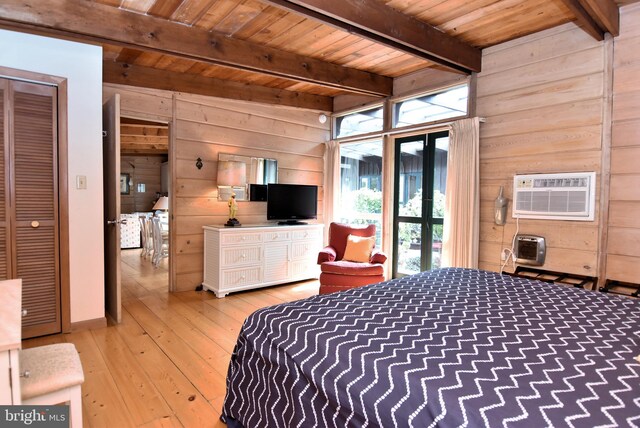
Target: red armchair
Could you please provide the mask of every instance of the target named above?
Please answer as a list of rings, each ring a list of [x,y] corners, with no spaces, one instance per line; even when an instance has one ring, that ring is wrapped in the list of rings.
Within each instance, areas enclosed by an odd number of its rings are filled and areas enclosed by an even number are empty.
[[[349,235],[364,237],[374,237],[376,230],[375,225],[371,224],[364,227],[358,227],[337,223],[331,223],[329,229],[329,245],[318,254],[318,263],[321,268],[319,294],[326,294],[376,283],[384,280],[384,269],[383,265],[387,258],[385,254],[374,249],[368,262],[358,262],[343,260]]]

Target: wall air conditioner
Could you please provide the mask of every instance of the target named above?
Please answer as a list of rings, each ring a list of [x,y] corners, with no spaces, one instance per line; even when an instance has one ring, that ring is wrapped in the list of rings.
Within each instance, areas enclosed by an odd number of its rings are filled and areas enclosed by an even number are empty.
[[[578,173],[536,174],[524,175],[515,175],[514,180],[514,198],[512,216],[521,218],[567,220],[594,221],[596,176],[595,172],[580,172]]]

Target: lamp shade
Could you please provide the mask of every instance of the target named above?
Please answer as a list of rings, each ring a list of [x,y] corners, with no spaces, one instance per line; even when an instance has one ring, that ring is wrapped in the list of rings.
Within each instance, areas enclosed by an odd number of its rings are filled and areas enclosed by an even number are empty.
[[[246,165],[244,162],[234,161],[218,161],[217,184],[219,186],[244,186],[246,183]]]
[[[152,209],[153,211],[160,210],[168,210],[169,206],[169,202],[168,197],[165,196],[161,196],[155,204]]]

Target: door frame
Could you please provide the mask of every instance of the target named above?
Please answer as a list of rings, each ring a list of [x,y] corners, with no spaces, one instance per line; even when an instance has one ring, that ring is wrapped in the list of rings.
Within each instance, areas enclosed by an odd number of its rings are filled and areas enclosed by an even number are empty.
[[[5,77],[9,79],[25,81],[53,86],[57,87],[57,121],[58,143],[58,194],[59,266],[61,329],[62,333],[67,333],[72,331],[70,312],[70,269],[69,246],[69,198],[68,143],[68,83],[66,78],[0,66],[0,77]]]
[[[450,135],[448,130],[439,130],[431,132],[427,132],[404,137],[396,138],[394,142],[394,178],[393,211],[392,222],[393,226],[392,249],[393,259],[392,268],[392,278],[398,277],[397,267],[398,255],[398,235],[399,223],[421,224],[421,272],[431,266],[432,258],[432,240],[431,225],[443,224],[443,219],[433,217],[434,193],[433,189],[435,168],[434,168],[436,145],[436,140]],[[420,217],[407,217],[399,215],[398,199],[400,186],[400,171],[399,164],[401,157],[401,144],[407,142],[419,141],[422,140],[424,149],[423,153],[422,192],[422,211]]]
[[[121,99],[120,114],[120,118],[124,118],[141,120],[168,125],[168,150],[167,157],[169,164],[169,222],[169,245],[168,262],[169,266],[167,291],[171,292],[175,291],[176,271],[175,265],[177,253],[175,251],[175,222],[174,218],[175,208],[175,194],[174,196],[176,169],[176,159],[174,139],[176,135],[174,131],[176,124],[173,113],[171,117],[162,116],[150,114],[137,114],[122,107],[122,100],[126,98],[116,89],[113,93],[120,94]]]

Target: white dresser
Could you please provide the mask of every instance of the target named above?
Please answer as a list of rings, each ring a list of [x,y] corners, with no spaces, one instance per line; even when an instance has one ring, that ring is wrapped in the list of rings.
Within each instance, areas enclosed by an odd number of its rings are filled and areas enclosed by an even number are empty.
[[[15,405],[20,404],[19,362],[18,353],[21,346],[22,302],[22,279],[0,281],[0,292],[3,302],[0,306],[0,405]]]
[[[309,224],[288,226],[268,225],[251,225],[238,227],[204,226],[204,274],[203,289],[213,291],[219,299],[231,292],[314,278],[318,277],[319,269],[316,263],[318,254],[323,245],[323,224]]]

